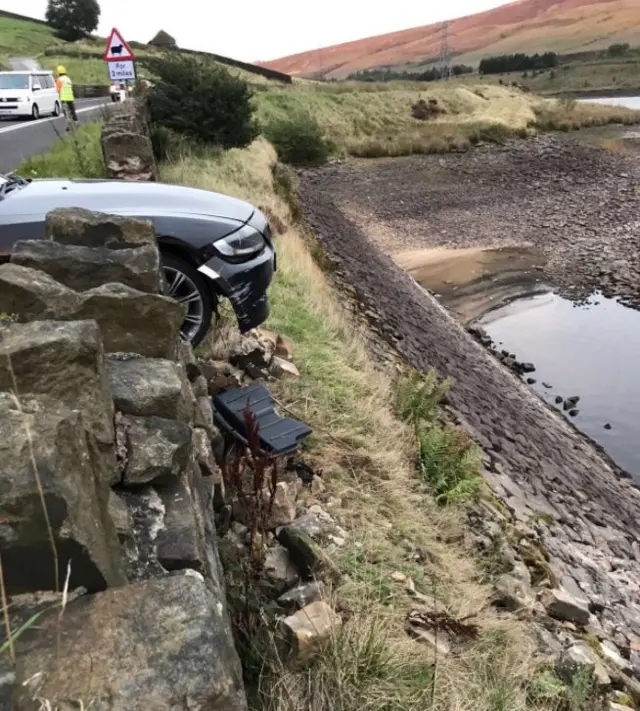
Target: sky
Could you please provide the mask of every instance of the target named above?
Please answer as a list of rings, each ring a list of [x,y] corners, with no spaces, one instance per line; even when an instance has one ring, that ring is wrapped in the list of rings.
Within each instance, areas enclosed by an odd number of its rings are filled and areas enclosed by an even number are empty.
[[[219,2],[208,0],[99,0],[102,11],[98,33],[106,36],[114,25],[121,31],[125,39],[148,42],[161,28],[171,34],[181,47],[211,52],[245,61],[267,60],[352,40],[456,18],[506,4],[504,0],[448,0],[442,3],[435,0],[395,0],[391,3],[379,2],[377,10],[371,0],[322,0],[313,4],[299,0],[235,0]],[[0,0],[0,8],[39,18],[44,18],[47,0]],[[301,6],[311,7],[311,11],[302,10]]]

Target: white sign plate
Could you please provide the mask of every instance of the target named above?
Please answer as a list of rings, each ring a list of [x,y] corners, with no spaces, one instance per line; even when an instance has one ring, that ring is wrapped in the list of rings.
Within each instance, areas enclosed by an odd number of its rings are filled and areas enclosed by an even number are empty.
[[[135,71],[135,61],[108,61],[109,75],[111,80],[116,81],[135,80],[136,76]]]

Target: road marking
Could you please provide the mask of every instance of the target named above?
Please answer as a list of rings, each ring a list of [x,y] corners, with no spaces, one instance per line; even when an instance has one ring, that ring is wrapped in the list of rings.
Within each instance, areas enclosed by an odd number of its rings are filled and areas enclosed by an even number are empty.
[[[20,124],[3,128],[0,128],[0,134],[34,126],[44,123],[50,123],[59,119],[63,120],[64,116],[56,117],[49,117],[36,120],[26,121]],[[94,111],[109,104],[105,102],[94,106],[80,108],[76,110],[76,114],[88,113],[86,112]]]

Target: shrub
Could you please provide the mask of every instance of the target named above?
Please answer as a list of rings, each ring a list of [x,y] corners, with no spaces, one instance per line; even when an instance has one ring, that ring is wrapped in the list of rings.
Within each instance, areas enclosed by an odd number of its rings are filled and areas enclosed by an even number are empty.
[[[326,162],[331,152],[332,147],[315,118],[307,113],[301,113],[295,116],[282,119],[276,119],[269,122],[264,129],[264,135],[275,147],[281,161],[290,165],[301,166],[317,165]]]
[[[155,78],[154,85],[149,88],[148,98],[152,121],[156,125],[183,135],[198,142],[213,144],[223,148],[246,147],[258,136],[257,126],[253,118],[252,93],[247,84],[208,58],[174,53],[145,59],[144,64]]]

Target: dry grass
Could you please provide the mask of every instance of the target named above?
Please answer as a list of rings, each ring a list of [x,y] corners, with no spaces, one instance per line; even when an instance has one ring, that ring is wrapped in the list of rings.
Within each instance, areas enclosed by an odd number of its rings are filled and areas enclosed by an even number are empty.
[[[282,663],[273,649],[265,656],[253,705],[263,711],[416,711],[430,708],[457,711],[515,711],[526,708],[526,688],[538,665],[521,623],[498,618],[489,604],[490,590],[479,582],[477,566],[461,544],[465,531],[456,509],[439,509],[415,473],[416,436],[411,426],[399,420],[394,411],[395,388],[390,376],[373,366],[361,336],[343,311],[327,279],[312,258],[308,242],[291,223],[288,206],[274,193],[272,178],[274,151],[263,139],[245,151],[232,151],[214,160],[187,157],[163,170],[164,179],[222,191],[265,205],[289,226],[278,239],[280,269],[271,291],[272,317],[267,325],[292,339],[302,378],[279,383],[275,393],[285,406],[315,429],[304,457],[325,473],[327,508],[352,534],[338,557],[347,579],[334,593],[350,614],[343,630],[309,666],[293,668]],[[403,624],[410,609],[428,608],[434,601],[457,619],[471,615],[481,629],[477,641],[454,641],[452,655],[436,658],[433,649],[409,638]],[[417,602],[391,575],[398,570],[411,579],[427,602]],[[420,563],[415,560],[416,549],[425,553]]]
[[[335,144],[338,154],[365,157],[397,156],[419,153],[445,153],[454,150],[465,150],[480,142],[503,142],[511,138],[527,136],[537,131],[568,130],[612,123],[640,123],[640,113],[614,107],[544,99],[515,89],[490,85],[473,87],[418,84],[365,85],[353,82],[337,87],[330,85],[299,85],[294,88],[261,92],[255,99],[259,119],[265,126],[301,114],[313,116],[329,139]],[[422,121],[413,118],[410,107],[420,98],[437,100],[444,113],[436,119]]]

